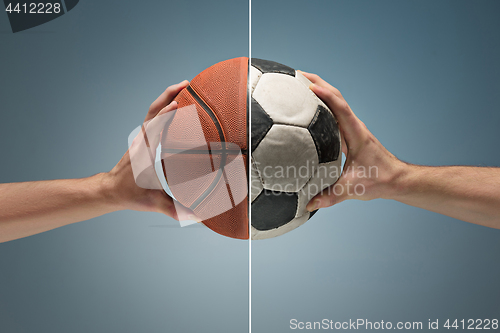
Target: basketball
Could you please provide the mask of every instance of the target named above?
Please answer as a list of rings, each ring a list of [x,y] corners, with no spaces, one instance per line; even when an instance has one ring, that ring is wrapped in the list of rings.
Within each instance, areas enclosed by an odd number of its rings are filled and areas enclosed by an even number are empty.
[[[271,61],[256,59],[241,57],[220,62],[201,72],[174,98],[178,105],[175,115],[163,131],[161,142],[161,158],[165,179],[175,200],[195,213],[208,228],[224,236],[240,239],[264,239],[282,235],[300,226],[313,216],[305,208],[310,199],[327,187],[335,183],[340,176],[341,156],[340,134],[335,117],[325,104],[309,89],[310,82],[302,74],[287,66]],[[250,153],[251,179],[248,179],[248,161]],[[249,109],[251,109],[251,131],[248,127]],[[249,225],[249,205],[252,213],[251,225]],[[251,183],[250,199],[248,195],[248,181]]]
[[[249,239],[248,213],[247,178],[248,133],[247,128],[247,94],[248,58],[242,57],[220,62],[208,68],[192,79],[188,87],[181,91],[174,100],[178,103],[178,110],[162,139],[162,163],[166,181],[175,199],[203,219],[202,223],[212,230],[222,235],[239,239]]]

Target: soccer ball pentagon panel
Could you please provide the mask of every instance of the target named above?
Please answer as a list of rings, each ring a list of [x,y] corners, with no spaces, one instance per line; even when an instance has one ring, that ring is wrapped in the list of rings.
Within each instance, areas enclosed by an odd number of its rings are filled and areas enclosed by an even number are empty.
[[[323,190],[336,182],[341,172],[341,141],[336,119],[327,106],[309,89],[310,81],[300,73],[289,67],[278,63],[254,58],[251,61],[249,86],[251,97],[251,239],[263,239],[279,236],[296,228],[306,222],[314,214],[307,211],[306,206],[310,199]]]

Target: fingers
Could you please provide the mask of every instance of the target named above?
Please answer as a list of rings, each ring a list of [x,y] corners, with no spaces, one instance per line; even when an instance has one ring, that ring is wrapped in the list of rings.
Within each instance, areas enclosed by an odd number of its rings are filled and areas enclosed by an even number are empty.
[[[310,89],[322,100],[327,104],[336,117],[343,136],[343,144],[343,151],[345,154],[349,147],[356,146],[365,139],[366,133],[364,124],[358,119],[349,106],[338,89],[332,86],[315,74],[301,72],[304,76],[310,80],[313,84],[310,85]]]
[[[185,80],[177,84],[170,86],[152,103],[146,116],[145,121],[149,120],[156,116],[163,108],[170,104],[180,91],[189,85],[189,81]]]
[[[345,100],[339,90],[332,86],[317,75],[301,71],[301,73],[314,84],[310,86],[311,90],[317,89],[323,96],[332,101],[336,105],[340,112],[342,112],[346,115],[354,115],[354,114]],[[326,100],[321,99],[326,103]]]
[[[340,128],[341,144],[341,149],[343,153],[347,156],[348,152],[348,147],[346,142],[345,139],[344,135],[341,129]]]
[[[325,81],[319,76],[316,74],[309,73],[301,71],[300,71],[302,74],[314,84],[318,85],[331,90],[334,94],[341,98],[343,98],[343,97],[339,90],[331,85]]]
[[[334,205],[343,201],[347,198],[344,191],[338,189],[344,189],[346,184],[344,177],[341,177],[335,184],[325,189],[317,195],[307,204],[306,209],[310,212],[322,208],[328,207]]]
[[[162,189],[161,184],[157,178],[154,163],[155,165],[156,150],[159,144],[162,130],[164,129],[165,125],[172,116],[168,112],[177,108],[177,103],[173,101],[161,111],[152,119],[141,126],[141,130],[134,139],[131,144],[128,151],[135,181],[137,186],[147,189]]]
[[[322,100],[323,100],[332,111],[336,117],[338,122],[344,133],[343,133],[349,144],[349,140],[356,137],[356,135],[360,130],[360,125],[359,121],[350,108],[346,101],[342,98],[338,96],[330,89],[315,84],[311,84],[310,89]]]
[[[164,129],[166,124],[173,116],[173,114],[168,114],[168,112],[175,110],[178,106],[176,101],[172,101],[172,102],[161,110],[157,114],[154,118],[144,124],[143,129],[145,136],[147,145],[150,149],[155,150],[158,146],[160,139],[160,134]]]
[[[190,220],[198,222],[201,222],[201,219],[195,215],[193,211],[176,201],[172,199],[169,195],[162,191],[161,196],[157,199],[160,200],[156,203],[159,212],[171,217],[178,221],[183,221]]]
[[[160,110],[157,114],[157,116],[159,116],[163,114],[171,111],[176,109],[177,107],[177,103],[176,101],[172,101],[172,102]]]
[[[158,200],[156,203],[157,208],[158,212],[162,213],[179,221],[179,217],[177,213],[173,199],[167,194],[162,190],[160,191],[161,195],[158,196]]]

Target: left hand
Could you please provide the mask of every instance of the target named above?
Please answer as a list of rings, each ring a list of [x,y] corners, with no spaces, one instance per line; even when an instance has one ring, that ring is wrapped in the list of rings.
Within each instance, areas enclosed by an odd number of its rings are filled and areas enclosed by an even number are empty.
[[[109,193],[118,209],[129,209],[133,210],[157,212],[162,213],[177,220],[181,218],[196,219],[193,213],[186,208],[185,209],[178,203],[174,204],[173,199],[164,192],[156,177],[155,171],[152,163],[140,176],[150,182],[158,182],[158,184],[149,188],[144,188],[137,185],[132,168],[131,156],[137,153],[137,146],[136,142],[144,141],[144,132],[148,125],[153,125],[156,117],[177,108],[177,103],[173,101],[177,94],[190,83],[186,80],[180,83],[168,87],[151,105],[144,121],[143,129],[134,140],[134,142],[122,158],[112,170],[105,174],[103,178]],[[159,140],[154,140],[157,142],[146,142],[152,152],[158,144]],[[181,213],[175,208],[184,210]],[[142,154],[146,152],[138,152]]]

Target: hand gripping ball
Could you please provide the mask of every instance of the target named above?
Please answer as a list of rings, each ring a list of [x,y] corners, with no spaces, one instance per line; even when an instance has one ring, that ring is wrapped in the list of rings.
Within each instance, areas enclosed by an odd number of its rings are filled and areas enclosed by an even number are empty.
[[[305,223],[313,214],[306,211],[305,207],[309,200],[323,189],[335,183],[340,174],[341,155],[339,130],[335,118],[330,110],[308,87],[310,83],[305,77],[291,68],[274,62],[257,59],[252,59],[250,66],[248,58],[242,57],[224,61],[210,67],[196,76],[176,98],[179,110],[162,135],[162,162],[165,178],[175,199],[192,210],[203,219],[202,223],[217,233],[230,237],[242,239],[260,239],[274,237],[285,233]],[[251,209],[252,221],[249,227],[249,205]],[[250,180],[250,199],[246,194]],[[249,117],[252,125],[249,130]]]

